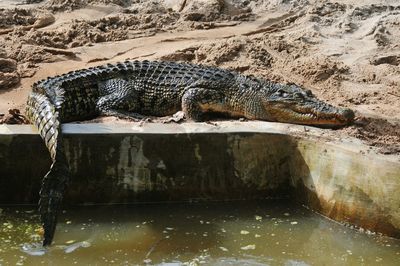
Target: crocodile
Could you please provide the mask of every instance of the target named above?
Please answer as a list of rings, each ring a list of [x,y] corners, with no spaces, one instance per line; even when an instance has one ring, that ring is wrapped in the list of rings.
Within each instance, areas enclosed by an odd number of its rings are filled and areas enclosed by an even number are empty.
[[[44,176],[40,192],[39,211],[44,232],[43,246],[50,245],[54,237],[57,221],[57,215],[69,180],[71,176],[62,143],[62,123],[91,119],[101,115],[108,115],[131,119],[149,116],[169,116],[180,112],[186,119],[194,121],[205,121],[216,115],[233,118],[273,121],[327,127],[341,127],[350,124],[354,119],[354,112],[349,109],[335,107],[317,99],[311,91],[292,84],[280,84],[251,76],[246,76],[220,68],[184,63],[157,61],[126,61],[121,63],[110,64],[73,71],[36,82],[32,86],[32,91],[28,98],[26,112],[28,119],[36,126],[50,153],[52,164],[48,173]]]

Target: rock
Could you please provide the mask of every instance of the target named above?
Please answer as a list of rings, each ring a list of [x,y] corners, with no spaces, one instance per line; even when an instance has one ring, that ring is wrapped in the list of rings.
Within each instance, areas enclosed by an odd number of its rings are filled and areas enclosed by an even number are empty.
[[[19,109],[9,109],[8,111],[9,113],[5,115],[0,118],[0,124],[4,123],[5,124],[27,124],[29,123],[25,116],[21,114]]]
[[[20,77],[17,72],[10,73],[6,73],[0,72],[0,90],[9,88],[19,83],[20,79]]]
[[[224,6],[224,0],[190,0],[185,2],[186,4],[182,11],[185,15],[183,20],[194,21],[210,21],[214,19],[219,16]]]
[[[17,71],[17,63],[15,60],[11,59],[4,58],[0,58],[0,89],[6,89],[16,84],[20,81],[20,77]]]
[[[37,67],[35,64],[28,62],[24,63],[23,63],[19,65],[18,66],[18,72],[21,78],[32,77],[33,77],[36,72],[37,68]]]
[[[0,58],[0,72],[12,72],[16,70],[17,68],[17,62],[15,60],[11,59],[4,58]]]

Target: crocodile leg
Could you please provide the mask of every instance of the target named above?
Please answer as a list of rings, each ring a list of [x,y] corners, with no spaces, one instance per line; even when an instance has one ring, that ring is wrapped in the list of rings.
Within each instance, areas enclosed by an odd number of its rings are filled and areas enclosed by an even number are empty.
[[[56,227],[57,221],[57,217],[61,204],[64,192],[68,182],[70,174],[64,152],[62,146],[62,138],[60,122],[58,116],[58,112],[47,96],[32,92],[28,99],[28,103],[26,112],[31,121],[35,124],[49,151],[53,162],[50,170],[43,179],[40,193],[39,210],[41,221],[44,231],[44,235],[43,246],[51,245]]]
[[[199,88],[189,88],[184,94],[182,98],[182,109],[186,117],[191,120],[196,121],[203,121],[205,113],[212,113],[227,114],[231,116],[235,114],[223,95],[218,91],[213,90],[209,89]]]
[[[99,88],[105,95],[99,98],[97,102],[96,107],[100,114],[108,116],[115,116],[122,119],[141,120],[145,118],[143,115],[129,111],[137,109],[136,106],[138,101],[135,93],[133,89],[132,85],[123,79],[111,79],[99,84]]]

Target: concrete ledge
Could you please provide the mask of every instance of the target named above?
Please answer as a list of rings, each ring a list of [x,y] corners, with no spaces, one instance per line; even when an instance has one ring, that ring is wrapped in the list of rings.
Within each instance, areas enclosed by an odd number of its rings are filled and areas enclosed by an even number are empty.
[[[287,124],[260,122],[218,122],[214,125],[205,123],[161,124],[151,123],[140,126],[136,123],[110,124],[67,124],[63,126],[66,151],[73,175],[65,203],[149,201],[169,200],[254,199],[273,197],[290,197],[305,204],[329,217],[400,238],[400,157],[378,154],[355,139],[337,139],[333,131]],[[0,125],[0,204],[36,203],[41,179],[50,167],[50,160],[43,143],[32,126],[20,126]]]

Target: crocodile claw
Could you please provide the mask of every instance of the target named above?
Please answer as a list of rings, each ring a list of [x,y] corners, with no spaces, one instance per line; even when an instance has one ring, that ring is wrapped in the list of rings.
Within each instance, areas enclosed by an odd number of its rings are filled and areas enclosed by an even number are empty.
[[[173,115],[173,116],[166,119],[161,122],[166,123],[172,123],[170,122],[178,123],[183,122],[185,119],[185,115],[183,111],[179,111],[177,112]]]

